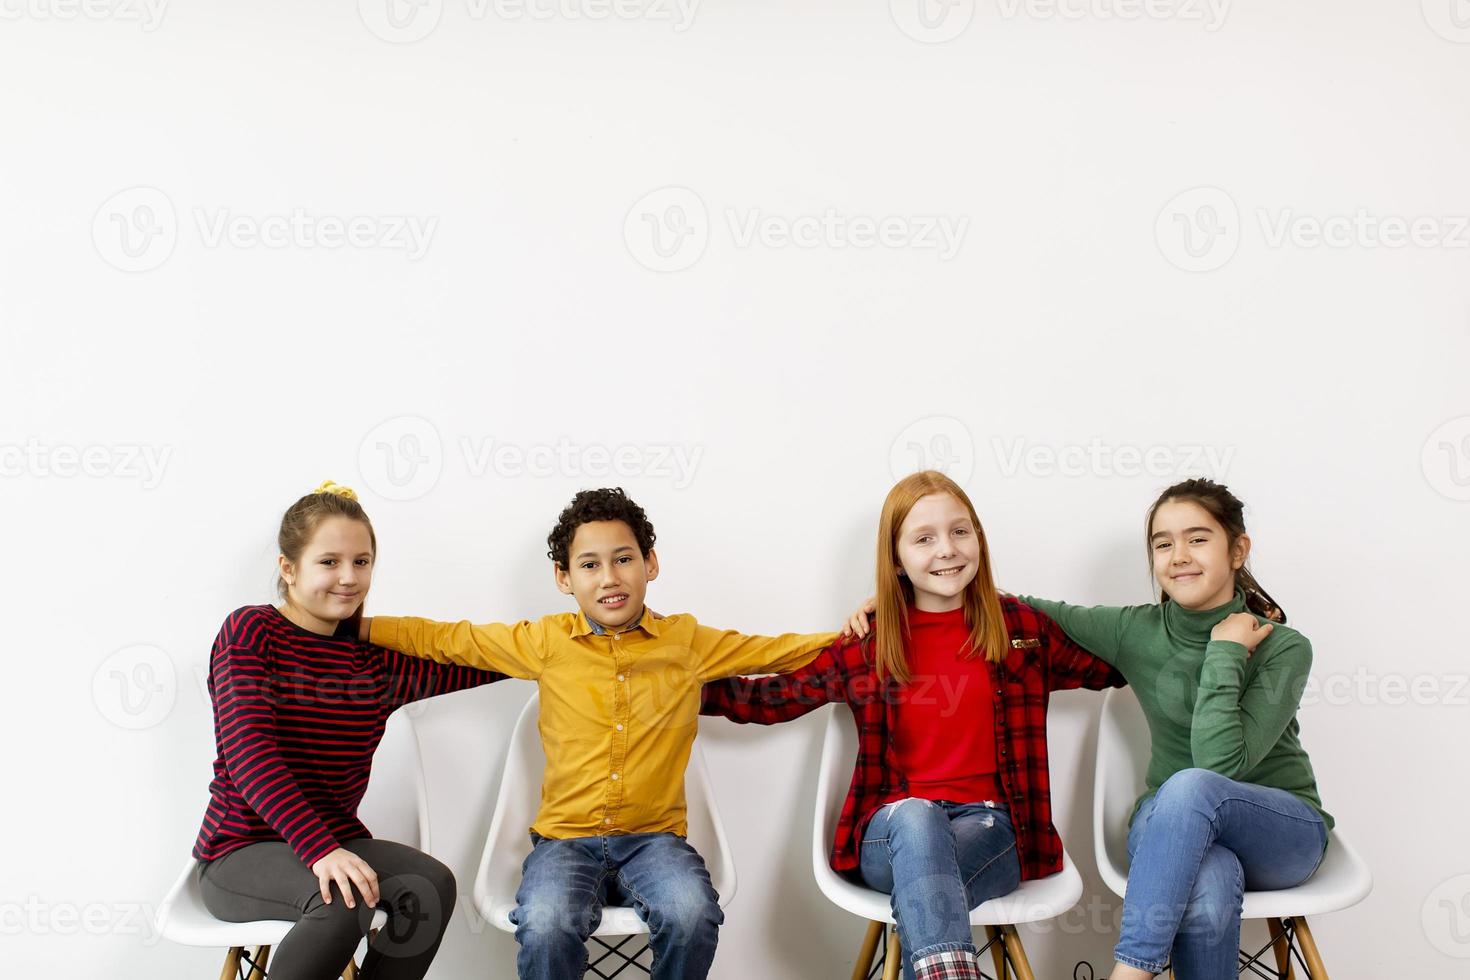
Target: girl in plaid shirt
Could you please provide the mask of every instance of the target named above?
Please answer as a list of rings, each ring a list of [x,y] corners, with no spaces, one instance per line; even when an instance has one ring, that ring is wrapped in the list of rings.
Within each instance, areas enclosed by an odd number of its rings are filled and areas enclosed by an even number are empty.
[[[960,487],[938,471],[924,471],[901,480],[886,497],[880,520],[877,550],[876,631],[842,638],[805,667],[784,676],[727,679],[705,685],[702,712],[765,725],[796,718],[830,701],[850,705],[860,734],[857,763],[833,844],[833,869],[890,895],[908,980],[977,980],[980,976],[968,910],[1015,889],[1020,881],[1061,871],[1062,846],[1051,819],[1046,743],[1046,707],[1051,690],[1119,686],[1123,676],[1072,641],[1046,617],[1012,597],[999,597],[994,586],[986,538],[972,503]],[[1011,954],[1025,958],[1017,941]]]

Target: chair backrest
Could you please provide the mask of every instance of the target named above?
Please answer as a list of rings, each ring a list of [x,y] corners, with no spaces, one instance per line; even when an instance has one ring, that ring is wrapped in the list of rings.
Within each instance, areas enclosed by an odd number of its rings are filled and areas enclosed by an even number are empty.
[[[539,732],[539,693],[531,695],[515,726],[508,751],[497,801],[475,885],[476,905],[499,927],[506,928],[505,912],[514,905],[514,896],[519,886],[523,861],[531,849],[528,832],[539,808],[546,759]],[[701,749],[696,740],[684,775],[689,843],[702,855],[723,907],[733,898],[736,882],[734,862]]]
[[[1094,796],[1094,831],[1099,867],[1105,878],[1110,878],[1110,871],[1125,877],[1129,866],[1127,847],[1128,822],[1134,805],[1146,786],[1146,774],[1151,752],[1151,738],[1145,715],[1131,687],[1107,690],[1099,721]]]
[[[812,837],[813,872],[819,882],[836,877],[830,866],[830,854],[836,828],[856,764],[858,741],[856,725],[851,707],[844,703],[837,703],[825,710],[829,712],[819,767]]]
[[[404,843],[425,851],[430,849],[427,789],[420,747],[415,726],[408,712],[413,706],[398,709],[389,716],[384,735],[375,752],[369,783],[359,808],[359,817],[375,838]]]
[[[430,846],[426,782],[416,730],[410,716],[402,708],[388,717],[384,736],[374,754],[371,775],[359,809],[359,817],[376,838],[400,842],[428,851]],[[247,923],[226,923],[214,918],[205,908],[199,882],[199,863],[190,858],[157,910],[155,920],[159,934],[175,942],[197,946],[274,945],[282,939],[293,923],[282,921]],[[375,928],[387,921],[380,909],[375,918]]]

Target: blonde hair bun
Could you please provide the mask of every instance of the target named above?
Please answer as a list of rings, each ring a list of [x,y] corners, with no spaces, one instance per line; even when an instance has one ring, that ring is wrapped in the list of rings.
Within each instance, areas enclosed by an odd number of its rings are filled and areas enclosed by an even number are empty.
[[[333,494],[354,501],[358,500],[357,494],[350,488],[336,483],[330,480],[326,480],[311,492],[317,494]]]

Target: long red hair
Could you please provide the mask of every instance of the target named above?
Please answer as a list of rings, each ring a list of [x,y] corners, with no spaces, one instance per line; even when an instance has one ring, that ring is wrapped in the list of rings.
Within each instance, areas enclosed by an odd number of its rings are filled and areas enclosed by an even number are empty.
[[[910,675],[906,647],[909,632],[907,610],[914,600],[913,586],[906,577],[898,575],[901,565],[897,548],[899,530],[915,504],[924,496],[940,493],[949,494],[962,503],[968,511],[979,545],[978,571],[962,597],[965,620],[970,632],[970,648],[966,655],[972,658],[983,653],[990,662],[1002,662],[1009,650],[1009,637],[992,574],[988,544],[975,508],[964,490],[945,474],[928,469],[903,478],[889,491],[883,506],[878,529],[875,604],[876,671],[880,678],[891,677],[900,684],[907,683]]]

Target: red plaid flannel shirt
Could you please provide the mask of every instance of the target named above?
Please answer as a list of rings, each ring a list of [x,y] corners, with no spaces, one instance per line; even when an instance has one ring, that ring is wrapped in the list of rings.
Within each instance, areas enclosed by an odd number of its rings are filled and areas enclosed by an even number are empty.
[[[995,735],[1001,785],[1016,834],[1022,879],[1034,879],[1061,871],[1062,843],[1052,822],[1046,724],[1050,691],[1080,688],[1099,689],[1126,684],[1122,675],[1075,643],[1047,616],[1011,597],[1002,596],[1001,605],[1012,647],[1003,663],[991,664],[993,688],[996,692]],[[845,702],[852,708],[859,732],[859,750],[851,784],[838,822],[831,859],[833,869],[849,877],[858,876],[860,833],[891,787],[901,792],[907,790],[892,737],[897,685],[890,679],[880,685],[872,658],[871,635],[862,641],[840,638],[806,666],[788,674],[757,678],[730,678],[707,683],[702,690],[702,714],[721,715],[739,723],[771,724],[792,720],[830,702]]]

